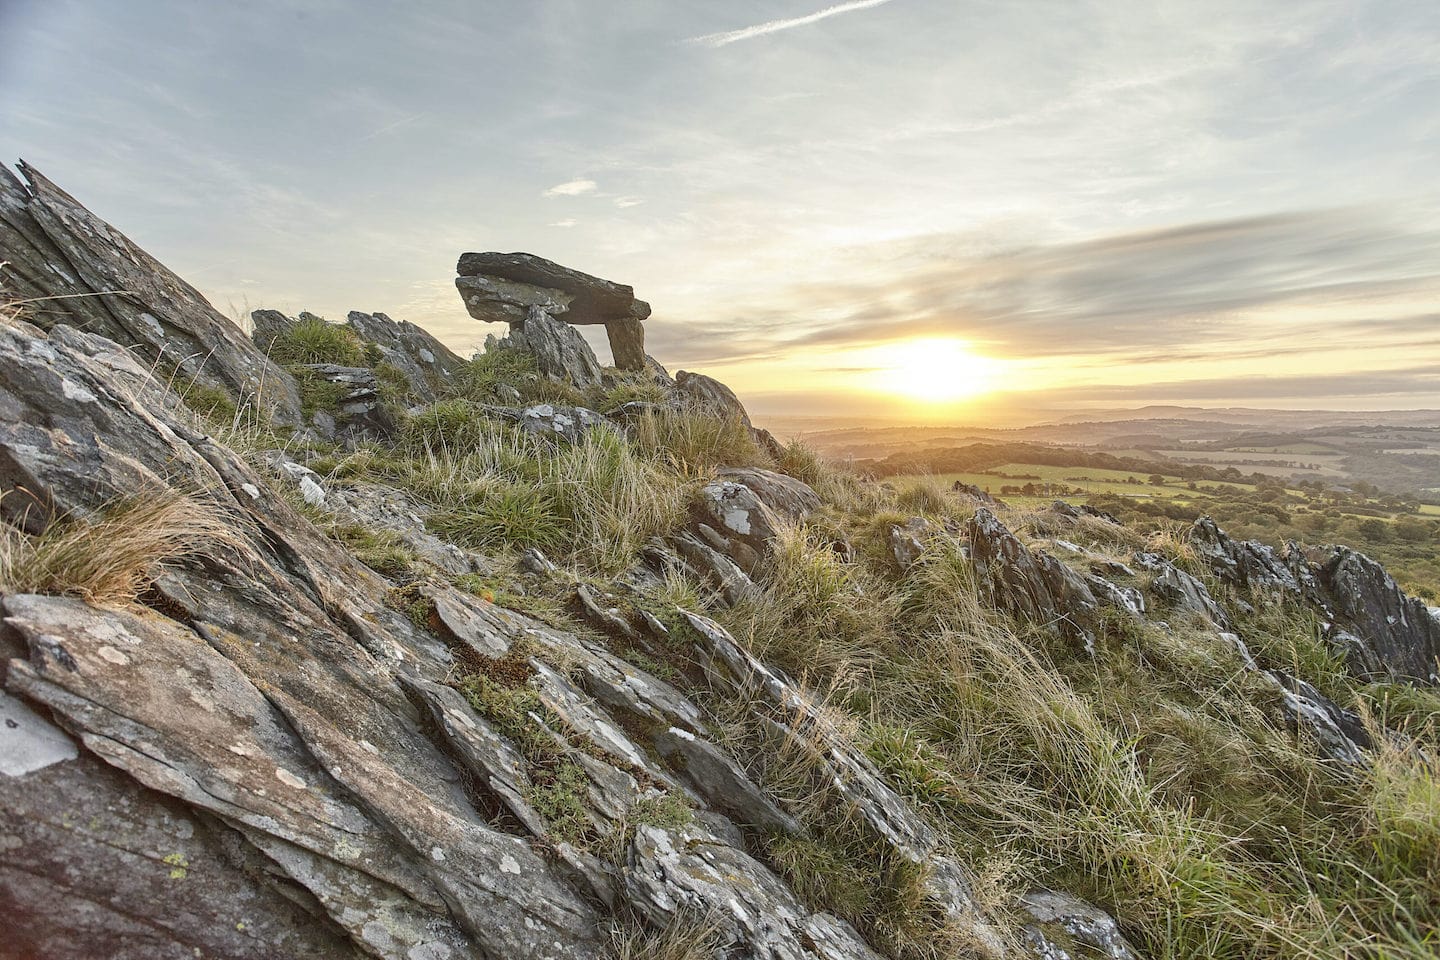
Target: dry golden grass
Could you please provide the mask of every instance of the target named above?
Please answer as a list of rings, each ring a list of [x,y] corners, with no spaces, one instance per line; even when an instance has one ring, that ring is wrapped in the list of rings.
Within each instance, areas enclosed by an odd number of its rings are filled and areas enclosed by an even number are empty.
[[[712,960],[726,944],[720,919],[712,915],[692,915],[680,914],[661,930],[655,930],[629,925],[615,927],[611,933],[608,960]]]
[[[39,534],[29,534],[9,525],[0,526],[0,592],[37,593],[74,596],[99,605],[121,605],[133,603],[164,565],[207,555],[238,543],[238,536],[218,505],[201,497],[167,490],[120,499],[87,517],[64,517],[54,520]]]

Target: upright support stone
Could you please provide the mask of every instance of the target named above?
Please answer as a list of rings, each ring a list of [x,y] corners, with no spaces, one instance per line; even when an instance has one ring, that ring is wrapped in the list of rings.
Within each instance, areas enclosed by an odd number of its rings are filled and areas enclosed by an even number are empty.
[[[615,367],[621,370],[634,371],[644,371],[646,367],[646,356],[644,346],[644,327],[642,321],[635,319],[609,321],[605,326]]]

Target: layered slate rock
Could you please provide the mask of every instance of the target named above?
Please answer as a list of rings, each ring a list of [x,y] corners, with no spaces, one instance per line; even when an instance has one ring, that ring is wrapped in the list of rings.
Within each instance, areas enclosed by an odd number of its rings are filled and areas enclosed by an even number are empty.
[[[703,487],[693,506],[691,529],[695,539],[678,541],[677,545],[692,563],[699,562],[702,567],[713,567],[706,560],[704,551],[695,549],[696,543],[718,552],[737,566],[747,577],[754,576],[784,521],[797,522],[819,507],[820,499],[809,486],[794,478],[758,468],[732,468],[721,471],[721,477]],[[722,569],[721,579],[729,584],[736,581]]]
[[[638,372],[647,368],[642,321],[650,315],[650,304],[635,298],[633,288],[586,274],[529,253],[463,253],[458,262],[456,285],[471,317],[486,322],[508,322],[513,326],[534,323],[535,312],[571,325],[605,325],[616,368]]]
[[[437,578],[409,585],[425,614],[402,615],[381,600],[394,588],[317,529],[235,454],[174,416],[163,384],[135,380],[134,360],[103,337],[0,324],[0,480],[29,490],[28,509],[5,497],[6,518],[37,532],[56,517],[93,515],[117,496],[178,485],[194,491],[226,526],[229,541],[161,572],[139,606],[109,610],[67,597],[0,595],[0,663],[7,733],[0,740],[0,803],[22,815],[6,824],[0,905],[24,922],[23,938],[5,947],[47,957],[378,957],[387,960],[583,960],[602,955],[612,913],[662,927],[694,914],[722,916],[732,955],[807,960],[878,957],[852,926],[803,902],[774,871],[753,856],[743,829],[789,833],[800,829],[718,741],[701,709],[675,688],[588,640],[471,596]],[[540,736],[555,743],[545,756],[578,770],[579,829],[618,846],[610,859],[556,836],[523,746]],[[457,671],[478,669],[536,697],[529,741],[493,721],[454,686]],[[311,505],[363,520],[371,514],[297,465],[274,461]],[[646,819],[645,805],[669,798],[688,814],[668,820]],[[953,865],[940,872],[947,891],[962,879]]]
[[[380,383],[374,371],[365,367],[348,367],[330,363],[300,364],[291,367],[296,375],[321,390],[333,395],[333,402],[311,413],[310,422],[323,438],[355,441],[382,438],[391,434],[395,428],[394,419],[384,400]]]
[[[1409,597],[1378,563],[1352,549],[1336,546],[1316,566],[1315,575],[1337,620],[1329,635],[1331,642],[1344,651],[1348,668],[1361,677],[1409,681],[1433,685],[1440,681],[1440,622],[1432,616],[1421,599]]]
[[[1049,554],[1031,551],[987,508],[976,511],[967,528],[972,558],[978,572],[982,574],[982,585],[994,603],[1010,612],[1018,619],[1065,638],[1078,640],[1092,650],[1100,617],[1100,604],[1084,578]]]
[[[222,315],[198,292],[121,233],[23,162],[19,166],[24,182],[0,167],[0,261],[7,262],[0,274],[0,284],[13,298],[35,301],[27,311],[28,320],[46,329],[62,324],[101,335],[136,353],[164,377],[176,376],[226,391],[233,398],[272,412],[281,423],[299,422],[299,393],[289,375],[254,347],[237,325]]]
[[[423,328],[404,320],[395,320],[383,313],[365,313],[351,310],[345,323],[364,340],[379,350],[381,362],[394,366],[408,380],[413,398],[416,402],[427,403],[442,398],[465,368],[466,362]]]
[[[487,341],[487,349],[516,350],[532,354],[542,375],[583,389],[601,384],[603,379],[602,368],[586,340],[569,325],[556,319],[538,307],[531,307],[523,319],[512,324],[508,336],[497,341],[493,346]]]
[[[554,958],[591,956],[599,937],[594,909],[523,838],[489,825],[466,797],[453,764],[417,724],[409,697],[393,678],[398,671],[444,678],[455,663],[448,649],[379,602],[388,586],[315,529],[234,454],[113,383],[106,369],[64,345],[0,326],[0,381],[4,386],[0,449],[7,487],[18,478],[52,512],[84,517],[119,494],[164,489],[172,482],[206,492],[219,516],[234,516],[235,543],[204,563],[171,569],[155,586],[160,613],[106,611],[71,600],[8,595],[2,599],[7,628],[24,646],[4,664],[6,690],[49,711],[87,753],[144,786],[220,822],[278,893],[298,887],[330,926],[370,955],[397,959],[417,956]],[[86,828],[77,822],[46,848],[53,864],[80,856]],[[115,903],[125,917],[146,916],[151,904],[128,895]],[[219,955],[224,944],[212,930],[197,945]],[[24,832],[63,820],[53,808],[50,816],[21,825]],[[279,940],[256,945],[256,955],[284,955]],[[117,877],[124,863],[111,858],[96,869]],[[152,926],[156,940],[171,943],[176,936]],[[44,521],[44,510],[29,511],[32,526]],[[191,897],[209,894],[196,882]]]
[[[1232,540],[1208,518],[1200,518],[1190,532],[1190,541],[1199,555],[1221,581],[1253,597],[1257,593],[1274,601],[1287,600],[1314,611],[1324,622],[1327,642],[1344,656],[1348,670],[1363,679],[1399,681],[1432,685],[1440,681],[1440,623],[1420,599],[1409,597],[1379,563],[1350,548],[1335,545],[1318,552],[1313,563],[1293,542],[1281,553],[1260,542]]]

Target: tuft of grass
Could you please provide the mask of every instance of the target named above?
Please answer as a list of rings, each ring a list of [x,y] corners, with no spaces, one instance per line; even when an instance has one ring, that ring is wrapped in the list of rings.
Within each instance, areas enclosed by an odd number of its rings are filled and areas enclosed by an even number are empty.
[[[793,439],[784,448],[781,456],[776,465],[778,470],[813,487],[823,479],[829,470],[816,454],[797,439]]]
[[[239,545],[240,539],[217,503],[168,490],[116,500],[87,517],[66,516],[54,520],[39,534],[28,534],[9,525],[0,525],[0,592],[53,594],[78,597],[94,604],[133,604],[163,566],[207,556]]]
[[[614,383],[606,389],[595,391],[591,399],[593,407],[603,413],[611,412],[627,403],[638,402],[657,404],[665,403],[669,399],[666,389],[647,373],[617,372],[613,374]]]
[[[530,543],[583,561],[611,573],[628,565],[648,538],[670,531],[682,521],[692,484],[644,455],[613,430],[596,429],[574,444],[558,444],[486,418],[480,408],[467,401],[447,401],[409,419],[402,429],[401,445],[411,453],[411,458],[387,477],[435,508],[429,523],[436,531],[480,550],[509,542]]]
[[[415,575],[418,557],[396,532],[381,528],[373,528],[354,523],[345,523],[330,528],[327,532],[333,537],[348,546],[355,556],[372,569],[393,580],[407,580]]]
[[[427,524],[433,531],[463,546],[483,550],[510,544],[532,545],[547,551],[563,543],[567,532],[566,518],[554,498],[548,491],[523,484],[496,481],[486,489],[477,489],[481,484],[472,484],[466,496],[452,507],[438,510],[428,518]]]
[[[902,510],[935,517],[948,515],[958,505],[956,500],[951,494],[948,487],[936,477],[926,475],[914,478],[900,488],[895,497],[896,505]]]
[[[527,351],[502,348],[475,355],[452,382],[451,392],[453,397],[483,403],[513,403],[513,397],[505,396],[502,387],[510,387],[518,392],[521,403],[529,404],[546,402],[573,406],[585,404],[587,397],[571,383],[558,381],[540,374],[534,356]]]
[[[607,960],[711,960],[722,952],[728,943],[719,917],[706,914],[696,914],[681,911],[664,928],[657,930],[618,924],[611,929]]]
[[[697,411],[659,408],[647,411],[633,421],[629,429],[630,443],[639,456],[663,463],[681,475],[694,477],[703,476],[716,466],[762,465],[769,462],[739,418],[727,418]]]
[[[236,403],[227,391],[192,378],[187,378],[182,381],[172,381],[171,388],[188,408],[207,422],[226,424],[233,422],[239,413]]]
[[[475,355],[454,379],[452,389],[456,398],[484,402],[493,402],[499,399],[498,388],[505,385],[523,392],[527,386],[540,376],[534,355],[527,351],[504,349],[497,349]]]
[[[343,325],[330,323],[316,317],[308,317],[298,321],[275,339],[270,350],[270,358],[281,365],[328,363],[351,367],[363,365],[365,360],[365,343],[352,329]]]

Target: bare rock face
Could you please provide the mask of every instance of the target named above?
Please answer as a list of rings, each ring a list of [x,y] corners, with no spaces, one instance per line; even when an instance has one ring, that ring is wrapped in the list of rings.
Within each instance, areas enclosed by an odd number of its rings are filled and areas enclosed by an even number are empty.
[[[1440,625],[1420,599],[1408,597],[1378,563],[1347,547],[1333,547],[1314,571],[1337,621],[1330,635],[1331,642],[1344,651],[1349,669],[1361,677],[1399,680],[1432,685],[1440,682]]]
[[[751,420],[742,403],[728,386],[706,375],[680,370],[675,374],[675,384],[682,400],[693,408],[722,417],[739,420],[747,427],[753,427]]]
[[[510,335],[498,342],[497,348],[527,351],[534,355],[541,374],[583,388],[599,385],[603,378],[601,366],[586,340],[569,325],[556,319],[538,307],[531,307],[522,321],[512,324]]]
[[[411,385],[411,391],[416,401],[426,403],[441,399],[465,366],[465,361],[421,327],[404,320],[397,321],[380,312],[369,314],[351,310],[346,322],[362,339],[375,346],[381,356],[380,362],[388,363],[403,373]]]
[[[692,532],[705,545],[732,561],[747,577],[754,576],[784,520],[799,521],[821,505],[818,495],[803,482],[774,472],[756,468],[733,468],[720,471],[721,477],[703,487],[693,509]],[[679,544],[689,560],[693,552],[701,555],[691,562],[703,561],[703,553],[690,544]],[[721,576],[728,586],[734,577]]]
[[[1321,553],[1313,563],[1292,543],[1282,554],[1257,541],[1233,541],[1208,518],[1200,518],[1191,530],[1190,541],[1219,579],[1239,589],[1275,599],[1286,599],[1315,611],[1326,624],[1326,640],[1345,657],[1348,669],[1358,677],[1432,685],[1440,681],[1440,624],[1420,599],[1408,597],[1381,565],[1348,547],[1334,546]]]
[[[167,378],[174,369],[180,377],[225,390],[231,397],[272,412],[279,422],[296,423],[299,419],[299,396],[289,375],[254,347],[237,325],[216,311],[203,296],[114,228],[103,221],[32,168],[20,164],[24,182],[0,167],[0,262],[9,261],[0,275],[0,284],[18,299],[37,300],[27,318],[44,329],[63,324],[101,335],[137,352]]]
[[[721,478],[739,483],[748,488],[771,509],[792,521],[802,520],[821,507],[821,499],[810,486],[795,478],[777,472],[756,467],[726,467],[716,471]]]
[[[968,524],[971,555],[987,589],[994,602],[1021,620],[1070,639],[1080,640],[1088,648],[1093,648],[1100,612],[1100,604],[1084,578],[1050,555],[1031,551],[1012,534],[990,510],[981,507]]]

